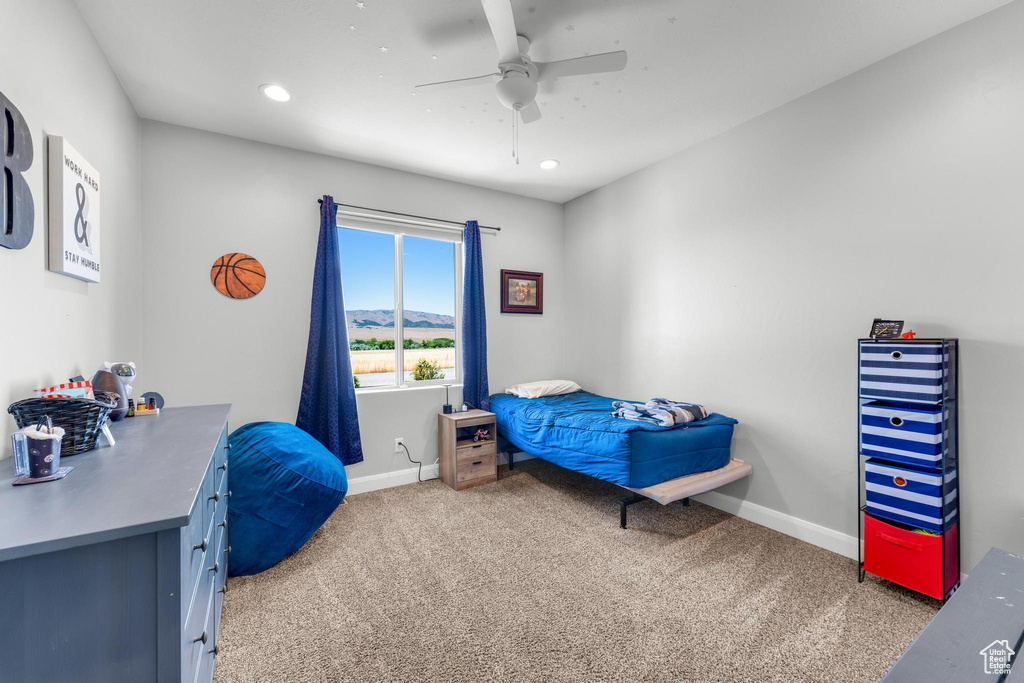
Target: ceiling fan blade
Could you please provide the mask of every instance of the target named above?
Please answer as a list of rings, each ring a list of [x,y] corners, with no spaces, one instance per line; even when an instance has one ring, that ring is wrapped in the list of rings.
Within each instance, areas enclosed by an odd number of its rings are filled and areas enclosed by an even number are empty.
[[[522,119],[523,123],[531,123],[541,119],[541,112],[535,100],[528,105],[520,109],[519,112]]]
[[[542,80],[566,76],[571,76],[620,71],[624,69],[627,63],[627,54],[624,50],[615,52],[605,53],[551,62],[535,62],[538,69],[538,78]]]
[[[455,88],[467,85],[472,85],[481,84],[487,82],[493,83],[493,77],[502,75],[499,73],[495,73],[474,77],[466,78],[416,85],[416,89],[433,90],[441,90]]]
[[[481,0],[489,24],[497,46],[499,58],[499,64],[514,63],[523,64],[510,0]]]

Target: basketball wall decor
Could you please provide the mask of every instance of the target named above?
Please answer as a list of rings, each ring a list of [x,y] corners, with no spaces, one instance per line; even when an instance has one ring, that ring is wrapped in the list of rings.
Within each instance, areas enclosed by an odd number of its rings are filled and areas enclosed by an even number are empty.
[[[243,253],[231,253],[221,256],[213,265],[210,276],[213,284],[220,293],[230,298],[237,299],[244,299],[252,297],[259,293],[264,287],[266,279],[266,273],[261,263],[253,257]]]

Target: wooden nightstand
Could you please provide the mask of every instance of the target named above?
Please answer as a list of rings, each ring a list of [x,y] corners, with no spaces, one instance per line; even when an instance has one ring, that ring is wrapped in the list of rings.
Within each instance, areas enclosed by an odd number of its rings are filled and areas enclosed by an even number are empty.
[[[439,478],[455,490],[459,490],[496,481],[497,477],[496,422],[494,413],[475,409],[470,411],[438,415]],[[491,433],[487,440],[473,442],[473,435],[479,429],[488,429]]]

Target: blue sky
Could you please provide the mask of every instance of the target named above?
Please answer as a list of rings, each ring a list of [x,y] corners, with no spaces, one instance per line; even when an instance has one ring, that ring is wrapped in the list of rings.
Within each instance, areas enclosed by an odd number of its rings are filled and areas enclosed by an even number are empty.
[[[343,288],[346,308],[350,310],[363,309],[392,309],[394,304],[394,239],[392,235],[340,227],[339,232]],[[441,314],[454,315],[455,296],[454,263],[455,256],[453,243],[407,236],[403,237],[404,290],[403,296],[405,309]]]

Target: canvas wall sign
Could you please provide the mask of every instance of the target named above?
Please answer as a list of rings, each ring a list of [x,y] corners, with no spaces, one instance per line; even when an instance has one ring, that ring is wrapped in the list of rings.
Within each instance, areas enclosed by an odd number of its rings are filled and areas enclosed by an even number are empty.
[[[101,270],[101,225],[100,198],[101,188],[99,172],[61,136],[48,136],[49,150],[49,270],[90,282],[100,282]]]

